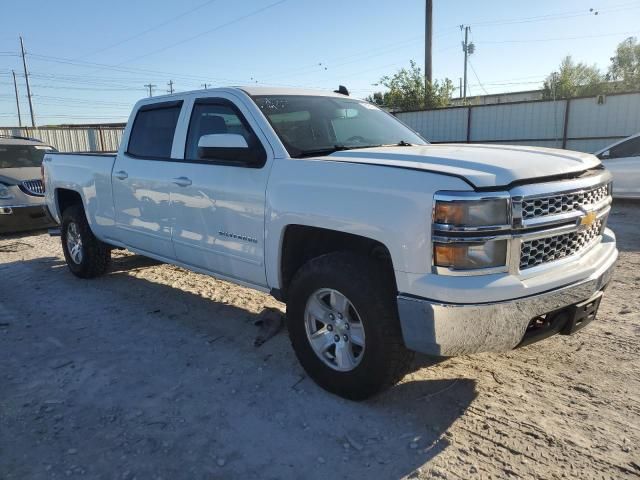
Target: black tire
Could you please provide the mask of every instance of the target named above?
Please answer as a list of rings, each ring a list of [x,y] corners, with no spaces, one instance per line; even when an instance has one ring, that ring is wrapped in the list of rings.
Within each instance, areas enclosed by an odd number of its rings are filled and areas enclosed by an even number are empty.
[[[401,379],[410,369],[414,354],[405,348],[398,318],[395,287],[390,277],[391,273],[375,260],[348,252],[335,252],[315,258],[301,267],[292,280],[287,297],[287,325],[293,349],[306,372],[321,387],[339,396],[353,400],[363,400],[391,386]],[[334,289],[346,296],[358,313],[365,333],[366,345],[359,364],[349,371],[338,371],[325,364],[314,351],[308,339],[305,324],[305,311],[308,299],[320,289]]]
[[[73,274],[81,278],[89,279],[97,277],[103,274],[107,271],[111,257],[111,251],[109,246],[97,239],[93,234],[87,221],[82,205],[73,205],[64,210],[62,216],[61,233],[62,247],[67,265]],[[75,224],[77,233],[78,233],[82,244],[82,257],[78,263],[73,257],[69,249],[67,240],[69,235],[69,229],[71,224]]]

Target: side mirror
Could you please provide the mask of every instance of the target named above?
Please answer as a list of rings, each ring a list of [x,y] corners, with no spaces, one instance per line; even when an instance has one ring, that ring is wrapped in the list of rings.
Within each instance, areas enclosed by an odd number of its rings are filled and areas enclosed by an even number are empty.
[[[610,158],[610,150],[606,150],[598,155],[598,156],[601,160]]]
[[[255,157],[246,140],[242,135],[224,133],[226,134],[211,134],[201,136],[198,142],[198,158],[211,159],[231,161],[248,162],[254,161]]]

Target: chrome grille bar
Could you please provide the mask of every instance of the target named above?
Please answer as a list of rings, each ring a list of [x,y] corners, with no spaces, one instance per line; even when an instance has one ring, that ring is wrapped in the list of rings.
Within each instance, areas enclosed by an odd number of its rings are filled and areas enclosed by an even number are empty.
[[[522,217],[525,221],[546,216],[559,215],[581,210],[585,208],[589,208],[604,201],[608,197],[610,190],[610,184],[604,184],[588,189],[548,196],[525,198],[522,203]]]
[[[25,193],[32,196],[44,196],[45,192],[43,182],[39,179],[34,179],[32,180],[27,180],[23,181],[20,185],[20,189]]]
[[[584,250],[593,243],[596,238],[601,235],[604,228],[605,218],[595,221],[589,228],[559,235],[554,235],[537,239],[522,242],[519,269],[523,270],[571,256]]]

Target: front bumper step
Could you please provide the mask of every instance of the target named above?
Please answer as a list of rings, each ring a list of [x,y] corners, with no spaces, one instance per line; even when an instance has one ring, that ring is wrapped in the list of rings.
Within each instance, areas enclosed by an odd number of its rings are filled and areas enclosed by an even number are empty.
[[[518,348],[540,341],[555,334],[572,335],[586,326],[595,319],[604,291],[604,289],[599,291],[587,300],[554,312],[550,312],[542,317],[537,317],[530,321],[522,341],[518,344]]]

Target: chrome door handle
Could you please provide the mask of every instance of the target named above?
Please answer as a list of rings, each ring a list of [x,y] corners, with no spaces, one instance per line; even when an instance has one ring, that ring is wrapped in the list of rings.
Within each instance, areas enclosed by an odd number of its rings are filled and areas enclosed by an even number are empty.
[[[128,178],[128,175],[126,171],[120,170],[122,171],[115,172],[113,176],[120,180],[124,180]]]
[[[189,178],[182,176],[184,177],[173,178],[173,183],[179,186],[184,187],[191,186],[192,182]]]

